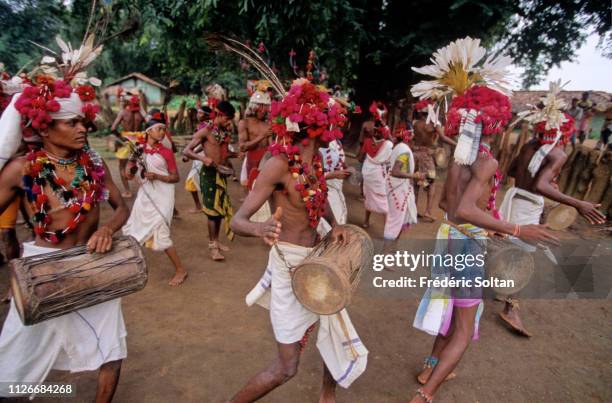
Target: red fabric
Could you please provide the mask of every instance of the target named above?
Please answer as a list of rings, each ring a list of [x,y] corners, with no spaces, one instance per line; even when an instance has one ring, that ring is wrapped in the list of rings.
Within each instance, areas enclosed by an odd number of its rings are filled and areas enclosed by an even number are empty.
[[[383,141],[377,144],[374,143],[374,139],[372,137],[368,137],[364,139],[363,146],[363,151],[372,158],[374,158],[377,154],[379,150],[383,143]]]
[[[260,163],[268,148],[260,148],[248,150],[246,154],[247,162],[247,173],[249,174],[254,169],[258,169]]]
[[[256,168],[249,171],[247,179],[247,188],[252,191],[253,185],[258,176],[259,172],[260,171]]]
[[[177,167],[175,157],[172,151],[158,142],[153,148],[147,147],[145,148],[145,152],[151,154],[155,153],[159,153],[163,157],[167,164],[168,172],[172,174],[177,172]]]

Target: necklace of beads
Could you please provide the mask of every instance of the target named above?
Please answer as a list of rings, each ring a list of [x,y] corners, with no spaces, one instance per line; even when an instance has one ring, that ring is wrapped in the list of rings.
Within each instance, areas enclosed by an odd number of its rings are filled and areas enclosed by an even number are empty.
[[[103,163],[99,155],[89,148],[86,148],[76,154],[74,161],[63,160],[64,165],[43,149],[29,151],[27,155],[27,163],[24,169],[23,183],[28,202],[30,203],[34,212],[32,219],[35,233],[47,242],[58,243],[62,241],[66,235],[74,231],[81,222],[85,221],[87,214],[96,203],[108,197],[108,191],[104,185],[104,179],[105,171]],[[53,220],[48,212],[49,206],[49,198],[44,193],[44,186],[49,186],[59,201],[74,215],[65,228],[53,231],[46,230]],[[57,166],[64,166],[76,163],[74,179],[69,184],[55,172]]]
[[[327,186],[325,181],[324,172],[320,156],[315,154],[312,160],[312,168],[306,163],[302,162],[299,152],[297,153],[287,153],[289,168],[293,178],[296,180],[295,189],[299,192],[305,205],[311,227],[316,228],[321,218],[325,213],[325,206],[327,199]]]

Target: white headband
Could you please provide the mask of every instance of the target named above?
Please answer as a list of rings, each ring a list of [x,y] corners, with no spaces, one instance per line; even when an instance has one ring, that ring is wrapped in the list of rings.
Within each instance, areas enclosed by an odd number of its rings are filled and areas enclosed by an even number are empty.
[[[83,103],[77,93],[73,92],[69,98],[54,98],[60,105],[60,109],[56,112],[50,113],[51,118],[55,120],[64,119],[72,119],[78,117],[84,117],[84,114],[82,110],[83,106]]]

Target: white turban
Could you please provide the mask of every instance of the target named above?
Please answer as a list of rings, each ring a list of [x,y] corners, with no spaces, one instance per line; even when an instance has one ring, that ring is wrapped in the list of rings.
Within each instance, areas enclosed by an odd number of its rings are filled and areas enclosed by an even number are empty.
[[[72,119],[78,117],[84,117],[84,114],[82,110],[83,106],[83,103],[77,93],[73,92],[69,98],[54,98],[60,105],[59,111],[49,114],[53,120],[68,119]]]
[[[271,99],[268,93],[260,91],[255,91],[249,100],[249,104],[259,104],[270,105],[271,103]]]
[[[21,94],[20,93],[13,96],[10,103],[0,118],[0,171],[6,163],[18,150],[23,137],[21,126],[22,117],[16,109],[14,105]],[[63,119],[72,119],[76,117],[85,117],[82,110],[83,104],[78,94],[73,92],[69,98],[54,98],[60,105],[59,111],[49,114],[54,120]],[[36,135],[23,139],[30,142],[40,141],[40,137]]]

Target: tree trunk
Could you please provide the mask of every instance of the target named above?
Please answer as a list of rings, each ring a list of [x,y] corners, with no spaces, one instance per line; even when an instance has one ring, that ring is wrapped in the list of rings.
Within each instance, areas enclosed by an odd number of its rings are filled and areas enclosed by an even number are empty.
[[[612,152],[608,151],[604,153],[604,154],[600,162],[592,171],[592,181],[590,190],[588,194],[585,198],[585,200],[596,204],[601,202],[606,192],[612,171]]]
[[[567,194],[567,192],[569,185],[570,178],[573,171],[575,161],[578,154],[578,147],[573,147],[571,153],[565,163],[563,167],[559,176],[558,182],[559,190],[562,192]]]
[[[567,187],[564,192],[565,193],[571,196],[573,196],[576,191],[580,175],[583,169],[585,169],[588,163],[588,151],[585,150],[584,146],[576,146],[576,155],[572,163],[573,168],[569,179]]]
[[[596,166],[599,155],[599,151],[595,150],[585,151],[587,156],[586,163],[584,169],[583,168],[578,176],[578,180],[576,188],[573,196],[578,199],[583,200],[588,191],[590,182],[591,182],[592,173]]]

